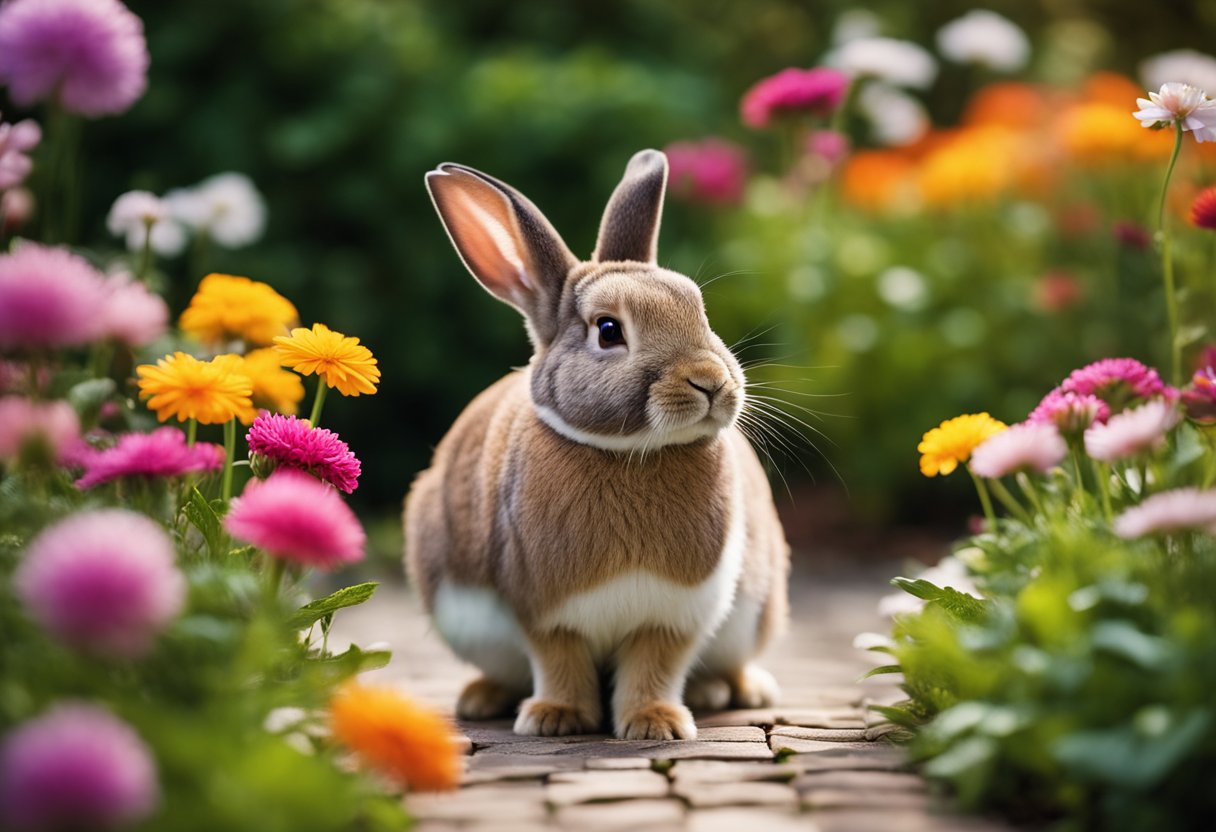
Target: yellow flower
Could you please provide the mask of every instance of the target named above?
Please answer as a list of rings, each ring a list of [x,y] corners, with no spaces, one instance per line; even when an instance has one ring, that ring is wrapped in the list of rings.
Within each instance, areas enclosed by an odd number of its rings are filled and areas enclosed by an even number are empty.
[[[221,424],[234,418],[253,419],[254,411],[251,399],[252,385],[250,378],[239,371],[239,358],[235,356],[220,356],[206,363],[182,352],[177,352],[158,360],[155,365],[138,366],[140,397],[148,400],[148,407],[156,412],[158,420],[163,422],[175,415],[180,422],[192,418],[203,424]]]
[[[336,387],[343,395],[352,396],[375,393],[380,374],[376,360],[368,348],[359,344],[359,339],[332,331],[323,324],[316,323],[311,329],[294,328],[289,336],[277,336],[274,341],[281,363],[304,375],[318,374],[329,387]]]
[[[219,274],[210,274],[204,278],[180,319],[180,328],[203,343],[209,345],[221,345],[233,340],[241,340],[249,344],[269,345],[274,337],[284,333],[299,319],[296,308],[267,284],[244,277]]]
[[[435,791],[451,789],[458,785],[461,773],[461,764],[456,735],[449,723],[438,714],[414,703],[391,688],[380,686],[365,686],[352,681],[341,688],[329,702],[333,736],[356,753],[366,764],[406,786],[422,790]]]
[[[991,436],[1007,429],[1007,425],[985,413],[963,415],[943,422],[940,426],[925,433],[917,451],[921,451],[920,470],[926,476],[947,475],[953,472],[958,464],[967,462],[975,448]]]
[[[241,358],[240,371],[252,380],[252,399],[256,408],[263,408],[276,412],[291,415],[297,414],[299,403],[305,395],[304,383],[297,374],[282,368],[277,350],[273,348],[265,348],[251,351]]]

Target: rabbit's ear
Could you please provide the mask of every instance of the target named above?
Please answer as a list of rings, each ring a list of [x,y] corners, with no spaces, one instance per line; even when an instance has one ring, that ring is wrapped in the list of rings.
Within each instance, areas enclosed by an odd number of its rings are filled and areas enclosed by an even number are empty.
[[[577,260],[548,221],[530,201],[510,186],[471,168],[446,162],[426,175],[428,191],[452,242],[466,267],[488,291],[525,313],[533,339],[547,344],[556,336],[557,310],[564,279]]]
[[[652,263],[656,262],[658,236],[668,173],[668,163],[665,155],[659,151],[651,149],[638,152],[630,160],[622,180],[616,188],[608,204],[602,219],[593,260],[602,262],[628,260]]]

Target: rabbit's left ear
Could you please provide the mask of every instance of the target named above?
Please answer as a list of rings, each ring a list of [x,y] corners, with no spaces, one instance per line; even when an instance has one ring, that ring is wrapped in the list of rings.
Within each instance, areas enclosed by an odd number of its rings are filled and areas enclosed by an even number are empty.
[[[668,164],[665,155],[658,150],[648,149],[636,153],[630,161],[622,179],[614,191],[602,218],[596,248],[592,257],[593,261],[632,261],[655,263],[657,256],[657,243],[668,173]]]

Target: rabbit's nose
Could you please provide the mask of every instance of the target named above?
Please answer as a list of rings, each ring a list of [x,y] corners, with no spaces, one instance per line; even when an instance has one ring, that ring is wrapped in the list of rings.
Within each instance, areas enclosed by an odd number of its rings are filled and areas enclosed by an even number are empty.
[[[716,395],[725,385],[726,380],[716,377],[709,377],[701,375],[697,375],[687,378],[688,384],[705,395],[709,403],[712,404]]]

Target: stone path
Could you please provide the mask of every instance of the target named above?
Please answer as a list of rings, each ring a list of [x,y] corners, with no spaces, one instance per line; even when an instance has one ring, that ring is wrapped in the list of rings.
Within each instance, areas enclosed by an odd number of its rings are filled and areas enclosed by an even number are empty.
[[[529,738],[515,736],[508,721],[459,724],[468,741],[467,769],[460,791],[445,795],[412,795],[407,802],[418,821],[417,832],[464,830],[512,832],[537,829],[726,832],[817,830],[824,832],[997,831],[1007,827],[985,820],[951,814],[949,805],[904,765],[902,753],[885,738],[889,730],[866,706],[899,700],[891,677],[856,680],[881,657],[851,648],[857,632],[885,630],[876,612],[877,599],[887,592],[892,567],[844,572],[796,565],[791,591],[793,616],[789,634],[763,661],[783,687],[782,705],[772,708],[701,715],[698,740],[671,742],[620,741],[604,736]],[[386,641],[395,653],[391,664],[368,678],[396,685],[450,713],[460,689],[476,673],[447,653],[406,588],[384,585],[370,603],[337,616],[331,646],[350,639],[364,646]]]

